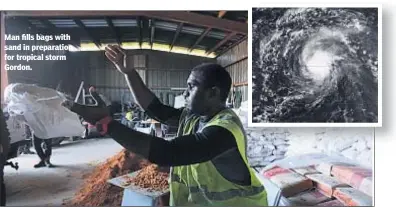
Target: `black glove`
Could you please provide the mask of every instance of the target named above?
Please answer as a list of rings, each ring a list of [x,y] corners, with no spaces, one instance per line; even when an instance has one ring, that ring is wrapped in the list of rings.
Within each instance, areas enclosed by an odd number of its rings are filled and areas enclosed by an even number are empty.
[[[65,101],[62,105],[81,116],[85,120],[89,123],[96,126],[97,130],[103,135],[108,134],[116,141],[121,145],[128,150],[136,153],[141,155],[147,159],[149,159],[150,149],[150,144],[153,139],[159,139],[155,137],[141,132],[139,132],[131,129],[116,121],[112,121],[109,111],[105,104],[98,94],[93,91],[89,91],[95,100],[97,104],[96,106],[91,106],[83,105],[76,103],[72,101]]]
[[[94,125],[99,121],[107,117],[110,117],[110,113],[104,102],[96,92],[91,92],[92,97],[93,97],[97,104],[96,106],[89,106],[76,103],[70,100],[66,100],[66,101],[62,103],[63,106],[69,109],[75,113],[81,116],[84,120],[93,125]]]

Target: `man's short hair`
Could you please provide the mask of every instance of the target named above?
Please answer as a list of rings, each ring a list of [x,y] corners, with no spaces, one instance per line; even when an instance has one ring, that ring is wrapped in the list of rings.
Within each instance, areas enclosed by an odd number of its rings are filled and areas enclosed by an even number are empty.
[[[217,86],[220,90],[221,101],[226,101],[229,94],[230,88],[231,88],[232,80],[230,75],[225,68],[218,64],[212,63],[204,63],[197,66],[192,69],[193,72],[200,72],[203,77],[204,85],[205,83],[204,87],[208,87],[206,88]]]

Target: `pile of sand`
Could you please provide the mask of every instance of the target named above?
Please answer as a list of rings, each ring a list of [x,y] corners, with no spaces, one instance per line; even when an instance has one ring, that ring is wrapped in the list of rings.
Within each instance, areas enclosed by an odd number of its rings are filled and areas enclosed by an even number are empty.
[[[168,189],[169,187],[168,181],[169,175],[169,169],[167,168],[161,168],[154,164],[151,164],[143,169],[137,173],[136,177],[130,179],[130,183],[131,183],[136,186],[138,186],[142,188],[148,189],[148,191],[164,191]]]
[[[94,169],[93,172],[85,177],[85,181],[81,188],[75,195],[73,199],[64,204],[66,205],[81,206],[120,206],[122,201],[123,189],[117,186],[115,186],[107,182],[107,180],[130,173],[131,172],[141,169],[151,164],[150,162],[146,160],[142,157],[128,151],[122,150],[121,152],[114,156],[110,158],[105,162]]]

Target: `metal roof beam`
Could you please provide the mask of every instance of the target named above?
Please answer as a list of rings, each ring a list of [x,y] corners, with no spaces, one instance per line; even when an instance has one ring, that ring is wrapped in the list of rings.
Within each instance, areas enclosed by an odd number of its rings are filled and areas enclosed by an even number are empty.
[[[208,27],[226,31],[231,32],[242,34],[248,34],[248,24],[240,22],[204,15],[191,12],[179,11],[34,11],[30,10],[28,11],[7,11],[6,14],[8,16],[27,16],[32,17],[36,16],[45,17],[45,16],[50,17],[71,17],[104,16],[145,16],[150,18],[154,18],[178,22],[181,22],[189,24],[196,25],[208,28]]]
[[[94,37],[83,23],[80,19],[74,19],[74,21],[80,28],[84,30],[84,31],[93,42],[98,48],[99,50],[101,47],[101,43],[95,38]]]
[[[175,44],[178,37],[181,31],[184,24],[185,23],[180,23],[178,26],[178,27],[174,36],[172,42],[170,46],[170,51],[172,51],[174,44]]]
[[[192,46],[189,50],[191,52],[202,40],[208,33],[211,29],[212,28],[207,28],[200,36]]]
[[[155,24],[154,20],[150,20],[150,43],[151,49],[152,49],[154,41],[155,31]]]
[[[120,36],[118,32],[114,26],[114,25],[111,19],[107,17],[105,19],[111,30],[113,34],[113,35],[115,38],[118,45],[121,46],[122,42],[121,41]]]
[[[142,47],[142,21],[141,17],[137,17],[136,20],[137,20],[138,34],[138,39],[140,50]]]
[[[227,48],[223,50],[217,54],[216,53],[216,58],[222,55],[229,50],[238,45],[242,42],[247,39],[247,36],[246,36],[242,38],[238,41],[237,41],[231,45]]]
[[[48,29],[53,30],[58,33],[63,33],[61,32],[60,32],[59,28],[58,28],[48,20],[46,19],[40,19],[39,21],[48,28]],[[79,48],[80,46],[74,41],[70,41],[70,44],[74,46],[75,48]],[[29,23],[32,27],[36,27],[34,26],[35,25]],[[54,40],[54,42],[59,43],[58,41]],[[36,30],[39,30],[37,27]]]
[[[233,32],[229,34],[224,38],[224,39],[219,42],[212,48],[206,53],[209,54],[213,52],[221,46],[223,45],[238,33]]]

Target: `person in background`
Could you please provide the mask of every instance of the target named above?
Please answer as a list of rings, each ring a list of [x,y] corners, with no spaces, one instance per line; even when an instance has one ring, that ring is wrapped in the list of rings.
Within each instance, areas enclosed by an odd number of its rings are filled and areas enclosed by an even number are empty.
[[[36,152],[40,159],[39,163],[35,164],[34,167],[35,168],[46,167],[44,166],[50,167],[54,167],[50,161],[50,160],[52,153],[52,139],[42,139],[33,134],[33,145]],[[43,145],[44,143],[44,147]]]
[[[125,118],[127,122],[127,126],[131,128],[133,128],[133,122],[132,122],[134,118],[134,114],[133,107],[129,107],[128,105],[127,113],[125,114]]]
[[[228,97],[226,103],[226,107],[231,108],[233,108],[233,102],[232,104],[231,99],[232,98]]]
[[[234,99],[233,104],[235,108],[239,108],[241,106],[242,98],[243,98],[242,96],[242,92],[240,90],[236,90],[234,87]]]
[[[23,153],[26,154],[36,154],[29,149],[33,146],[33,139],[31,131],[29,126],[25,123],[24,124],[25,130],[26,140],[30,140],[23,148]]]
[[[128,121],[132,121],[133,119],[134,111],[133,113],[132,107],[128,107],[127,112],[125,116],[125,117]]]
[[[32,138],[33,146],[40,160],[37,164],[34,165],[34,168],[38,168],[47,166],[48,167],[55,167],[50,163],[50,158],[52,154],[52,139],[42,139],[34,135],[34,132],[28,124],[24,116],[25,115],[16,115],[15,118],[22,126],[25,126],[24,130],[27,137],[32,136]],[[31,154],[30,150],[29,149],[29,154]],[[43,145],[44,142],[44,147]]]

